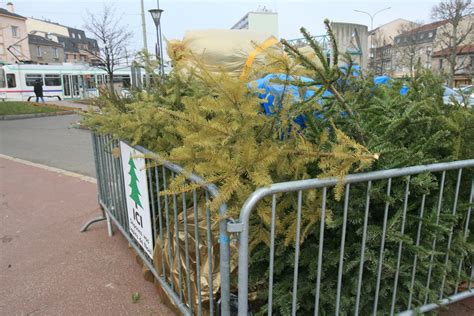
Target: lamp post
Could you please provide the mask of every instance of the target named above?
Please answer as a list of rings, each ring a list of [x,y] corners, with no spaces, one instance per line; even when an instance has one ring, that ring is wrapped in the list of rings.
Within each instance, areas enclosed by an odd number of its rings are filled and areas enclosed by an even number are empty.
[[[379,13],[383,12],[383,11],[391,9],[391,7],[387,7],[385,8],[380,10],[375,12],[376,13],[371,14],[367,12],[360,10],[353,10],[356,12],[365,14],[369,16],[371,21],[371,32],[372,32],[370,36],[370,49],[369,51],[371,63],[371,67],[373,68],[373,55],[372,51],[373,47],[373,21],[375,16]]]
[[[160,75],[163,79],[164,75],[164,65],[163,50],[162,43],[161,26],[160,21],[161,15],[163,12],[163,10],[159,8],[159,1],[157,1],[158,8],[149,10],[150,13],[156,26],[157,38],[156,58],[159,60],[160,64]]]

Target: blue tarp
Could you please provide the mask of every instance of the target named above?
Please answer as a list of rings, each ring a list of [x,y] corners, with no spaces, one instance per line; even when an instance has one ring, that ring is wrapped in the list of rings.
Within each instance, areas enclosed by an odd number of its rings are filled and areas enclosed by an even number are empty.
[[[392,78],[386,75],[382,75],[384,76],[380,76],[374,77],[374,83],[377,85],[382,85],[380,84],[386,85],[390,87]],[[408,86],[404,84],[400,90],[399,93],[403,96],[407,94],[409,90]]]
[[[312,82],[312,79],[305,77],[301,77],[295,78],[291,76],[288,77],[283,74],[269,74],[264,77],[256,80],[250,83],[249,86],[264,90],[264,92],[259,94],[259,98],[263,99],[267,98],[266,102],[262,103],[262,107],[264,108],[265,114],[269,115],[276,111],[273,107],[275,98],[280,98],[284,92],[293,96],[295,103],[301,101],[301,99],[298,87],[290,84],[286,86],[282,83],[287,80],[290,82],[296,82],[297,79],[300,82]],[[307,90],[304,96],[304,100],[306,100],[314,95],[315,91],[313,90]],[[322,97],[326,97],[332,95],[330,92],[326,91],[322,95]],[[321,87],[316,85],[317,88]]]
[[[294,103],[301,102],[301,98],[299,88],[295,85],[290,84],[285,87],[284,82],[288,80],[290,82],[312,82],[313,79],[301,76],[297,78],[283,74],[269,74],[264,77],[249,83],[248,86],[263,90],[258,96],[261,99],[266,101],[261,104],[266,115],[271,115],[278,111],[274,107],[275,104],[280,104],[279,100],[284,93],[292,95]],[[392,80],[389,76],[386,75],[374,77],[374,83],[377,85],[386,85],[390,87],[390,81]],[[304,129],[305,127],[305,117],[302,114],[293,120]],[[304,96],[304,101],[310,98],[315,94],[315,90],[307,90]],[[324,91],[321,97],[318,101],[322,105],[323,98],[333,96],[329,91]],[[408,88],[405,84],[400,90],[400,95],[406,95],[408,92]],[[354,66],[353,76],[359,76],[360,70],[360,66]],[[315,117],[319,119],[325,119],[321,113],[315,113]],[[347,68],[341,67],[341,71],[347,71]],[[320,85],[316,85],[312,87],[320,88]],[[347,114],[342,112],[341,115],[345,116]]]
[[[388,85],[391,79],[389,76],[385,75],[381,76],[374,77],[374,83],[377,85],[383,84],[387,84]]]

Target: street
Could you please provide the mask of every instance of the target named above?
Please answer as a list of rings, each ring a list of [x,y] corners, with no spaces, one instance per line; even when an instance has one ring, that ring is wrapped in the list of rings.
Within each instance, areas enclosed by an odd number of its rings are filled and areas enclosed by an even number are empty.
[[[90,133],[88,130],[73,128],[71,125],[77,122],[81,118],[77,115],[60,116],[17,120],[4,121],[0,121],[0,153],[6,155],[78,173],[89,176],[95,177],[95,171]]]

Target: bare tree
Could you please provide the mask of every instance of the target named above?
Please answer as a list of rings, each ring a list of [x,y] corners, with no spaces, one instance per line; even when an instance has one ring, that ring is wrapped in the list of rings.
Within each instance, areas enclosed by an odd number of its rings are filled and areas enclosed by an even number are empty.
[[[373,45],[372,52],[373,56],[369,65],[371,70],[376,74],[383,74],[385,70],[385,61],[384,63],[385,57],[386,52],[390,50],[392,46],[391,42],[383,32],[379,29],[375,29],[371,35]]]
[[[439,28],[437,37],[441,45],[441,50],[446,50],[447,61],[449,65],[448,76],[448,86],[453,88],[454,80],[454,76],[456,72],[462,65],[458,66],[456,58],[459,50],[466,41],[469,35],[474,31],[471,16],[470,16],[474,11],[471,0],[446,0],[433,7],[432,12],[432,17],[433,19],[446,21],[447,23]]]
[[[397,66],[409,69],[410,78],[414,76],[414,69],[417,62],[421,59],[419,35],[420,35],[420,27],[421,23],[410,22],[401,26],[398,31],[399,35],[395,39],[394,47],[395,55],[395,63]]]
[[[117,66],[123,63],[127,57],[127,52],[126,48],[132,36],[132,32],[129,31],[126,26],[120,25],[121,17],[116,16],[115,8],[112,6],[104,4],[103,12],[96,14],[89,12],[84,28],[97,40],[99,48],[98,50],[93,50],[90,46],[87,50],[87,52],[95,57],[99,62],[97,67],[106,71],[109,77],[109,85],[110,93],[114,96],[114,85],[113,87],[114,72]]]

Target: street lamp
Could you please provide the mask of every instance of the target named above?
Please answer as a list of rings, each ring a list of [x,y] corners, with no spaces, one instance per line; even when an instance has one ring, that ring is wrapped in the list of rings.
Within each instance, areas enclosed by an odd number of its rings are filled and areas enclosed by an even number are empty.
[[[159,1],[158,3],[158,8],[149,10],[150,13],[156,26],[157,38],[156,58],[159,60],[160,64],[160,75],[163,79],[164,75],[164,65],[163,50],[162,43],[161,26],[160,21],[163,10],[159,8]]]
[[[379,13],[383,12],[383,11],[391,9],[391,7],[387,7],[385,8],[380,10],[375,12],[376,13],[371,14],[367,12],[360,10],[353,10],[356,12],[365,14],[369,16],[371,21],[371,26],[370,45],[370,50],[369,52],[371,60],[372,68],[373,66],[373,55],[372,51],[373,47],[373,21],[375,16]]]

